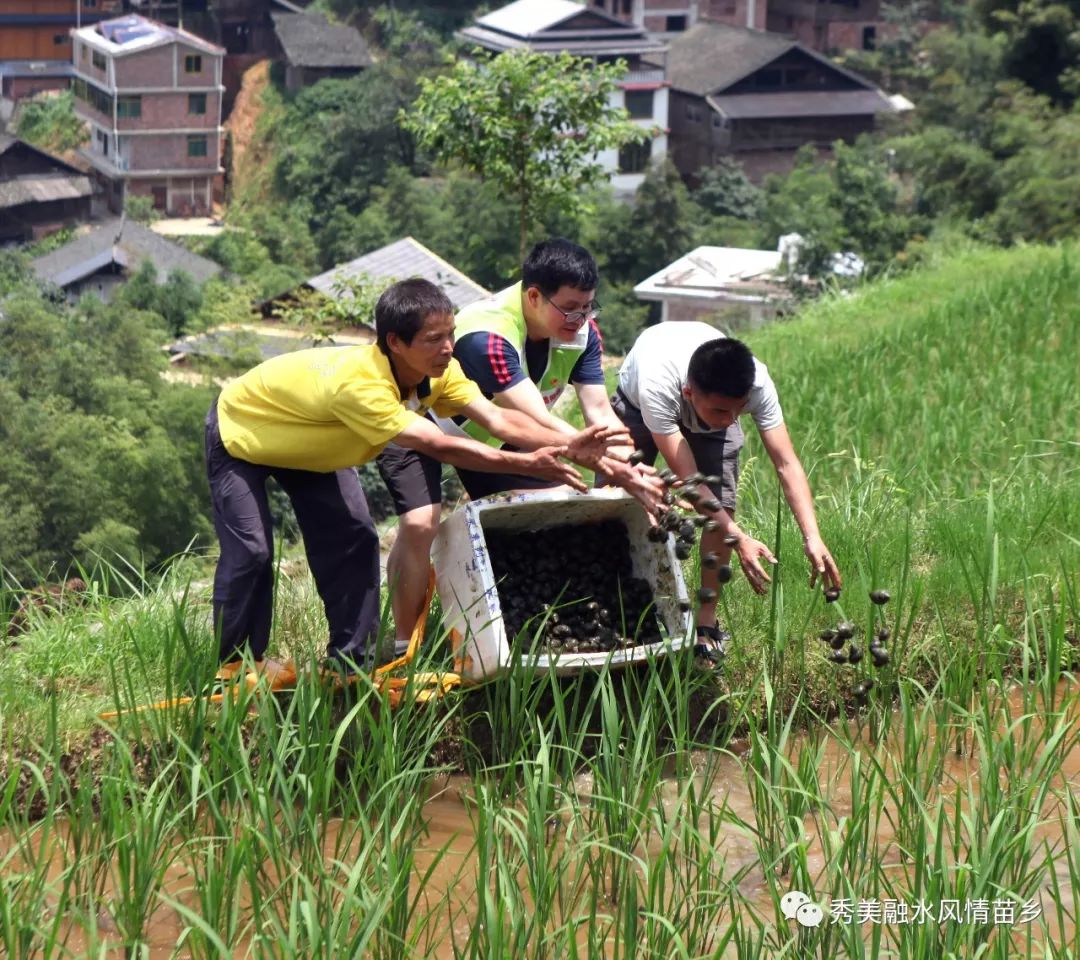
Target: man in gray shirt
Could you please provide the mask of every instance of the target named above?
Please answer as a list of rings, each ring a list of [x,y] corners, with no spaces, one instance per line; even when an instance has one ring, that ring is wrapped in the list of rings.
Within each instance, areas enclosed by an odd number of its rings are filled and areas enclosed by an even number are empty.
[[[830,588],[841,588],[840,573],[819,532],[808,480],[785,426],[776,389],[765,365],[755,359],[747,346],[701,321],[662,322],[643,331],[624,361],[612,407],[626,425],[648,464],[661,454],[672,471],[683,480],[696,474],[708,476],[713,482],[684,485],[683,492],[696,492],[698,509],[713,516],[719,528],[701,535],[701,555],[715,553],[721,566],[730,562],[732,539],[741,566],[755,592],[764,594],[771,579],[761,561],[777,562],[767,546],[742,531],[735,522],[738,457],[745,439],[737,419],[743,414],[751,415],[779,478],[786,499],[803,534],[804,551],[811,565],[810,584],[812,588],[820,577]],[[718,664],[727,635],[716,622],[716,595],[720,587],[718,569],[702,566],[701,587],[713,591],[711,600],[700,604],[697,619],[698,652]],[[722,508],[710,512],[705,505],[715,497]]]

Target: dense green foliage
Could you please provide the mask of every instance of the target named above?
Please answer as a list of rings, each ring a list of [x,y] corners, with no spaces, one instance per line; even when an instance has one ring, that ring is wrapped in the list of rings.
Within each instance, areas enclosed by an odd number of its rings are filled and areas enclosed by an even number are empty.
[[[74,111],[74,96],[70,90],[57,93],[41,95],[23,104],[20,109],[16,131],[19,137],[36,146],[57,153],[73,150],[85,143],[88,138],[88,129],[85,123],[77,118]]]
[[[183,549],[194,539],[209,534],[202,450],[202,421],[211,399],[210,388],[166,384],[160,375],[166,364],[160,346],[167,336],[161,316],[120,303],[106,307],[89,296],[73,309],[46,301],[26,283],[0,302],[0,401],[5,412],[0,425],[0,491],[6,507],[0,520],[0,567],[23,582],[61,574],[73,559],[89,564],[98,555],[154,564]]]

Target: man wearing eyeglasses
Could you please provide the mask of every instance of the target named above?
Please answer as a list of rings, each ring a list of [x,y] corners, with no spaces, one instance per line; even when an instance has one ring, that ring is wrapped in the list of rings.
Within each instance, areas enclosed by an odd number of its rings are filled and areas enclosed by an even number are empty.
[[[600,308],[595,298],[599,270],[586,249],[565,239],[551,239],[535,245],[524,262],[521,281],[487,299],[469,305],[457,314],[455,356],[466,373],[497,406],[526,413],[540,426],[571,436],[576,429],[553,414],[551,410],[567,386],[574,386],[586,425],[603,424],[623,428],[608,399],[602,367],[602,341],[596,319]],[[416,451],[390,445],[376,461],[392,495],[399,518],[398,537],[388,559],[387,576],[390,584],[397,639],[407,641],[423,605],[431,547],[438,528],[441,500],[441,463]],[[656,513],[664,489],[650,467],[630,467],[624,460],[633,448],[611,449],[602,469],[609,481],[633,494],[651,512]],[[502,475],[458,468],[459,478],[472,499],[512,490],[545,489],[559,485],[527,475]],[[480,425],[463,417],[433,418],[447,434],[469,437],[491,446],[509,448]]]

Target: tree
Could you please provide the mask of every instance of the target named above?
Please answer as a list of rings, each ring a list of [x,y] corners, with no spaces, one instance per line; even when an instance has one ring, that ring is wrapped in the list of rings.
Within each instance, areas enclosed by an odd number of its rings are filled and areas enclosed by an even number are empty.
[[[1070,106],[1080,92],[1080,3],[1074,0],[975,0],[974,9],[989,31],[1003,33],[1006,39],[1004,65],[1009,74],[1022,81],[1038,93],[1048,95],[1057,105]]]
[[[693,199],[712,215],[747,220],[755,219],[760,215],[763,202],[762,191],[749,180],[741,164],[731,157],[723,156],[712,166],[703,168],[697,173],[700,184],[693,194]]]
[[[74,113],[74,96],[70,90],[58,93],[47,93],[39,95],[24,105],[19,115],[17,130],[19,136],[27,142],[44,149],[59,153],[76,149],[87,141],[90,128]]]
[[[421,93],[409,112],[399,114],[400,121],[439,164],[458,164],[496,185],[501,193],[516,200],[519,217],[519,255],[524,259],[530,225],[539,222],[550,209],[570,209],[580,190],[603,179],[607,175],[598,161],[599,152],[647,139],[650,132],[630,122],[624,109],[611,104],[624,65],[600,65],[563,53],[557,56],[529,51],[511,51],[480,62],[460,61],[448,75],[420,80]]]

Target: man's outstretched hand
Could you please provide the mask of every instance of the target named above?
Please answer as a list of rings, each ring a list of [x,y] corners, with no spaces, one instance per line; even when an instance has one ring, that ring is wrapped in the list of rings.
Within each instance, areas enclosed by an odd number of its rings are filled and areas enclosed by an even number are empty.
[[[588,427],[578,432],[567,441],[565,456],[576,463],[596,471],[600,469],[601,460],[609,455],[609,446],[624,446],[630,443],[630,434],[624,426],[599,423]]]
[[[745,535],[739,538],[734,548],[739,560],[740,565],[752,589],[759,595],[765,594],[771,579],[761,561],[765,560],[770,564],[776,564],[777,560],[768,547],[762,542]]]
[[[639,501],[648,514],[655,518],[661,511],[665,486],[652,466],[640,464],[634,466],[610,456],[605,456],[601,462],[599,470],[611,483],[624,489]]]
[[[524,455],[528,458],[526,472],[532,475],[561,484],[566,484],[581,493],[587,493],[589,488],[577,470],[570,464],[559,458],[567,455],[567,446],[552,446],[541,448]]]
[[[804,540],[804,551],[811,565],[810,582],[810,588],[814,587],[819,577],[825,586],[840,589],[842,585],[841,577],[837,566],[824,542],[818,537],[809,537]]]

